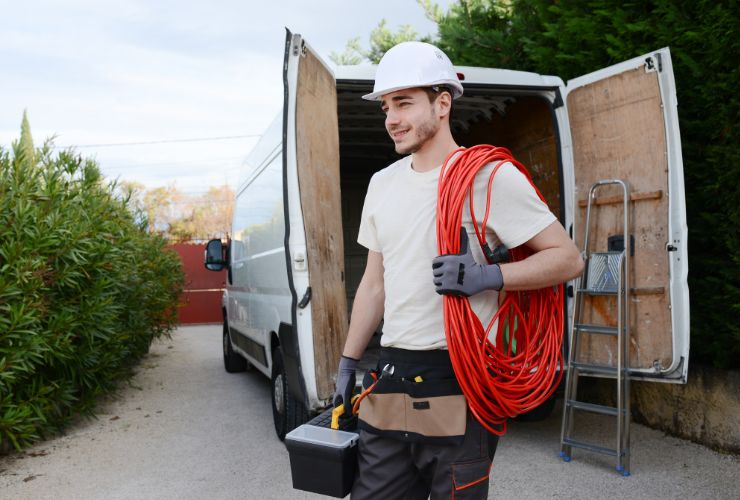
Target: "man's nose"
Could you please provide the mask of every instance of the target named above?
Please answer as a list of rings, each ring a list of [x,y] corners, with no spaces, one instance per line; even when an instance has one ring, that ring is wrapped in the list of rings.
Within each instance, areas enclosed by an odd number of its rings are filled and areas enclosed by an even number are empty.
[[[400,122],[400,118],[398,113],[391,109],[388,109],[386,116],[385,123],[386,123],[386,127],[389,128],[394,125],[396,125]]]

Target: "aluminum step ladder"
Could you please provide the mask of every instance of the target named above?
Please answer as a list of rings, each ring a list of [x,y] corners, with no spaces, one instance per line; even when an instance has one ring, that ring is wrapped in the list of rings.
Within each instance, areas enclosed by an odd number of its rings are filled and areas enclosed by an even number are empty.
[[[575,286],[575,308],[571,330],[562,424],[560,457],[568,463],[571,459],[572,447],[616,457],[616,470],[626,477],[630,475],[630,440],[629,427],[630,423],[629,366],[629,277],[631,247],[629,233],[629,187],[625,181],[614,179],[599,181],[592,185],[588,194],[583,253],[585,264],[585,272]],[[597,190],[603,186],[619,185],[623,192],[623,247],[621,251],[589,252],[589,241],[591,210]],[[574,415],[577,410],[616,417],[616,446],[612,448],[576,440],[573,436],[574,426]],[[615,377],[617,386],[617,407],[612,407],[576,400],[579,376],[600,376]],[[578,352],[582,335],[608,335],[617,337],[617,365],[591,364],[579,360]],[[584,301],[585,296],[613,296],[617,302],[617,327],[584,323],[585,310]]]

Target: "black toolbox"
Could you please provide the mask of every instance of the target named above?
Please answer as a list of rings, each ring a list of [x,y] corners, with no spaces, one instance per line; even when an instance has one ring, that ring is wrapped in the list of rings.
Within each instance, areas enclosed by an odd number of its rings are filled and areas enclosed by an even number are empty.
[[[285,443],[289,453],[293,488],[335,497],[342,498],[350,493],[357,468],[357,443],[360,435],[353,431],[356,427],[356,416],[352,426],[343,422],[341,428],[353,430],[334,430],[329,427],[331,408],[308,423],[298,427],[285,436]]]

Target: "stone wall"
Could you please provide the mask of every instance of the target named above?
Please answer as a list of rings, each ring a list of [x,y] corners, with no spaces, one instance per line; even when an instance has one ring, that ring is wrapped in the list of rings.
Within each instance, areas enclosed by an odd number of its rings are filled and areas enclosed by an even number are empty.
[[[631,399],[633,420],[653,428],[660,429],[670,434],[697,442],[718,450],[740,453],[740,371],[726,371],[704,366],[690,365],[687,385],[682,385],[635,381],[631,382]],[[579,400],[615,405],[615,382],[611,380],[582,377],[579,382]]]

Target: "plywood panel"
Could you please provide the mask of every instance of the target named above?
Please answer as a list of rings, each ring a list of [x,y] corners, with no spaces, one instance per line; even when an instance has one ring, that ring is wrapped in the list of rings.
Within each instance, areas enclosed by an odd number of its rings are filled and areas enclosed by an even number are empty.
[[[633,192],[643,193],[628,203],[631,214],[630,230],[635,240],[635,251],[630,271],[630,286],[638,290],[630,296],[630,324],[632,331],[630,346],[631,367],[651,368],[656,362],[668,367],[672,356],[672,339],[669,297],[666,292],[669,284],[669,266],[666,244],[668,240],[668,198],[662,194],[668,192],[668,170],[664,122],[657,75],[638,68],[577,89],[569,94],[568,101],[573,141],[576,181],[576,242],[582,248],[586,209],[582,201],[586,199],[591,185],[598,180],[616,178],[627,180]],[[591,251],[607,251],[607,237],[623,233],[622,204],[611,203],[616,195],[621,198],[621,191],[616,187],[607,187],[598,192],[598,197],[605,201],[592,208]],[[584,335],[581,354],[587,362],[616,364],[616,338]],[[614,298],[587,297],[584,303],[587,323],[616,325],[616,303]]]
[[[296,123],[298,176],[307,246],[307,260],[312,290],[311,309],[314,340],[314,356],[318,397],[322,399],[329,398],[334,390],[334,377],[348,329],[346,296],[344,282],[344,258],[339,167],[339,150],[336,89],[333,77],[316,57],[308,49],[300,60],[297,93]]]

